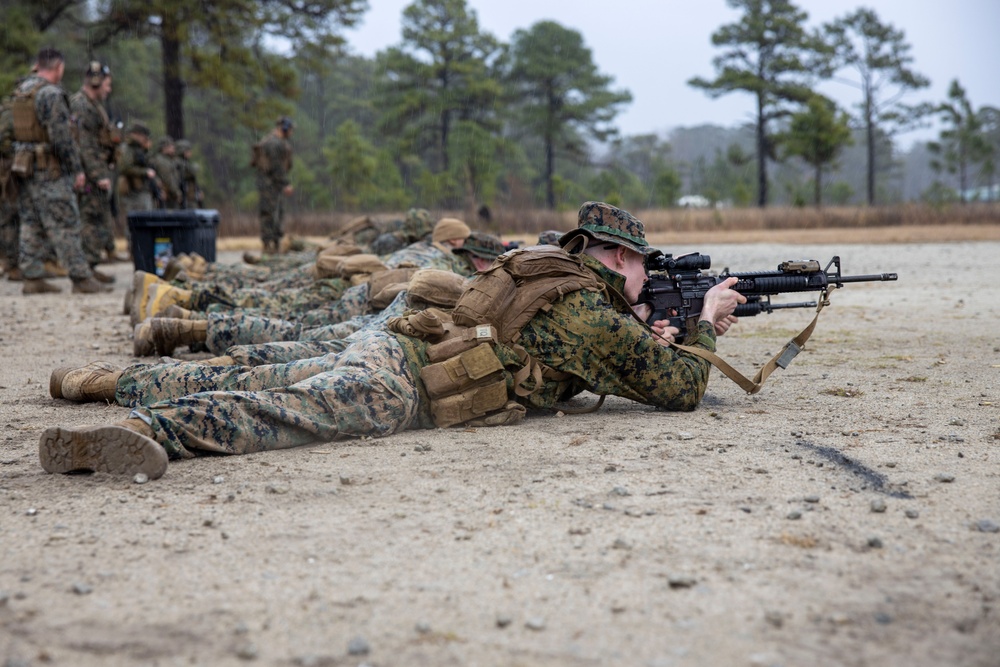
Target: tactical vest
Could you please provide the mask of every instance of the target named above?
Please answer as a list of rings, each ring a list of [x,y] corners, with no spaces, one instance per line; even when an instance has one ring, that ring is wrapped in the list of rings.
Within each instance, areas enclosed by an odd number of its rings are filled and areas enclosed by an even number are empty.
[[[517,343],[521,336],[520,329],[538,313],[550,310],[553,303],[567,294],[580,290],[608,291],[609,287],[590,270],[579,256],[571,255],[554,246],[535,246],[505,253],[496,260],[491,268],[475,277],[459,299],[450,316],[458,331],[429,347],[428,356],[433,363],[421,369],[420,376],[431,400],[431,412],[436,425],[443,427],[464,423],[483,425],[511,424],[523,418],[525,409],[508,395],[503,364],[496,353],[496,346],[502,346],[518,357],[519,363],[512,377],[515,397],[524,397],[540,389],[545,380],[565,380],[571,377],[539,362]]]
[[[41,79],[37,84],[27,91],[15,91],[12,101],[12,108],[14,127],[14,138],[16,142],[49,144],[49,139],[47,131],[39,121],[36,111],[35,100],[37,94],[41,88],[49,83]]]
[[[36,96],[43,87],[49,85],[47,81],[41,80],[27,91],[15,91],[11,104],[13,117],[14,139],[17,144],[11,172],[24,179],[30,178],[34,173],[47,170],[49,178],[58,178],[62,172],[58,159],[53,153],[47,129],[41,123],[36,112]]]

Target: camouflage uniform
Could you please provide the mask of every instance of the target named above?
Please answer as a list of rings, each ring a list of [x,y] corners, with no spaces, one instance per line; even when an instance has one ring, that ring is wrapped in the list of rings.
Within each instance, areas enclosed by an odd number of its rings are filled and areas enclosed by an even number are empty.
[[[35,88],[34,109],[38,123],[43,129],[48,141],[22,140],[16,136],[18,145],[29,151],[33,147],[47,146],[38,155],[44,156],[45,164],[36,159],[32,176],[18,179],[19,194],[20,234],[20,264],[25,280],[41,279],[45,274],[43,263],[54,249],[58,259],[75,282],[92,279],[92,273],[82,251],[80,236],[80,218],[76,195],[73,189],[73,177],[82,171],[79,151],[72,135],[69,102],[61,88],[38,76],[32,75],[17,86],[15,95],[29,95]]]
[[[373,254],[382,255],[388,255],[402,249],[411,244],[424,240],[433,231],[434,221],[426,209],[410,209],[405,220],[392,222],[382,226],[381,231],[370,244],[370,249]]]
[[[16,185],[9,170],[14,156],[14,143],[13,116],[9,105],[10,99],[5,97],[0,104],[0,264],[10,271],[18,266],[19,223],[18,200]]]
[[[178,209],[180,204],[180,186],[175,158],[165,152],[167,146],[173,146],[173,140],[169,137],[163,137],[158,142],[158,149],[156,153],[149,161],[149,166],[156,171],[157,177],[162,188],[163,201],[158,203],[158,208],[171,209]]]
[[[133,212],[148,211],[153,209],[153,202],[147,172],[149,161],[147,150],[135,137],[129,136],[123,148],[121,162],[119,166],[118,191],[120,204],[123,212],[126,216]]]
[[[273,313],[302,312],[318,308],[335,301],[341,297],[347,287],[348,283],[342,279],[334,278],[312,280],[306,287],[276,291],[270,288],[243,288],[235,290],[228,290],[217,285],[205,285],[198,283],[192,286],[192,297],[189,305],[192,310],[208,311],[210,306],[216,305],[225,308],[254,308]]]
[[[172,457],[189,456],[193,450],[242,453],[290,447],[347,436],[383,436],[411,427],[433,428],[429,400],[419,378],[420,369],[428,364],[426,340],[368,329],[339,354],[252,369],[172,366],[149,369],[147,376],[130,369],[119,379],[117,401],[139,406],[130,415],[149,424],[155,438]],[[549,408],[585,390],[600,394],[614,394],[667,410],[692,410],[701,400],[709,377],[710,363],[695,355],[659,345],[648,327],[633,317],[630,306],[617,296],[625,290],[625,278],[592,257],[583,256],[584,264],[610,289],[572,291],[537,313],[520,330],[519,344],[536,360],[560,373],[557,380],[546,376],[539,390],[518,401],[532,408]],[[639,221],[606,205],[608,219],[586,206],[581,211],[581,230],[586,210],[587,238],[614,242],[643,253],[648,250]],[[701,321],[684,342],[688,345],[715,351],[714,325]],[[513,388],[512,370],[518,369],[518,356],[502,343],[494,348],[504,365],[508,390]],[[149,397],[171,396],[170,400],[151,402],[142,398],[149,391]],[[215,391],[225,385],[231,391]],[[200,392],[181,396],[184,391]]]
[[[284,138],[278,135],[277,130],[263,139],[258,145],[257,172],[256,182],[259,195],[259,211],[261,231],[261,238],[266,248],[272,248],[276,251],[283,236],[283,189],[290,184],[289,173],[292,167],[292,145]]]
[[[101,261],[103,251],[113,255],[115,249],[114,242],[113,221],[111,211],[111,191],[100,189],[97,182],[104,179],[113,182],[115,145],[112,140],[112,132],[110,120],[102,103],[91,99],[80,90],[71,99],[71,110],[77,122],[82,165],[87,178],[86,184],[78,196],[78,203],[81,219],[81,241],[84,255],[92,267]]]
[[[202,207],[202,194],[197,182],[197,166],[185,155],[191,148],[191,143],[185,140],[178,140],[176,144],[175,166],[178,179],[180,194],[180,203],[179,208],[188,209],[196,209]]]
[[[281,313],[281,319],[262,317],[260,313],[241,312],[237,314],[225,313],[209,317],[209,350],[216,354],[233,345],[247,345],[278,341],[298,341],[307,329],[343,323],[352,318],[370,313],[368,285],[365,283],[347,288],[339,298],[312,308],[304,308],[306,300],[284,301],[280,307],[271,302],[265,306],[272,312]],[[466,277],[475,273],[471,263],[463,254],[453,252],[441,244],[426,241],[413,244],[385,258],[383,262],[389,269],[404,265],[450,271]],[[289,318],[289,313],[303,313],[303,317]],[[279,292],[274,297],[286,298]]]

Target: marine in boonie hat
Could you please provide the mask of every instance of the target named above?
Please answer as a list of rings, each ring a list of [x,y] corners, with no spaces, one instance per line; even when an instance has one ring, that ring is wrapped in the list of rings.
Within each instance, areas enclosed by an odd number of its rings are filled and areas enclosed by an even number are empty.
[[[626,211],[602,202],[588,201],[580,207],[578,228],[562,235],[558,244],[565,249],[578,251],[595,241],[620,245],[643,255],[647,255],[658,252],[645,241],[643,223]],[[586,238],[586,245],[579,247],[579,243],[573,243],[582,236]]]
[[[551,245],[558,246],[560,238],[563,236],[563,232],[556,230],[545,230],[538,235],[538,245]]]
[[[473,231],[465,241],[464,245],[460,248],[454,249],[453,252],[458,254],[465,253],[469,253],[485,259],[491,260],[495,259],[505,252],[506,249],[501,239],[497,237],[483,232]]]

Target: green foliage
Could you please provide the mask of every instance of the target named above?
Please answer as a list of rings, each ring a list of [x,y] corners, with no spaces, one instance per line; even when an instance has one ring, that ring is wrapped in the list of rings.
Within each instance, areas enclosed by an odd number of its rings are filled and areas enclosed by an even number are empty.
[[[970,169],[979,164],[986,164],[991,166],[993,151],[984,129],[983,117],[981,113],[975,111],[964,89],[957,80],[953,80],[948,90],[948,101],[938,106],[937,111],[946,126],[941,130],[939,141],[929,143],[928,148],[936,157],[932,162],[932,167],[939,172],[945,170],[958,176],[959,190],[963,193],[970,189],[971,181]]]
[[[891,133],[911,126],[919,120],[925,112],[922,108],[904,105],[902,99],[905,94],[929,86],[930,80],[910,68],[913,58],[903,32],[881,22],[876,13],[869,8],[861,8],[823,27],[834,48],[833,70],[850,69],[856,71],[857,79],[837,79],[861,90],[860,125],[866,130],[867,162],[867,194],[869,206],[876,203],[875,179],[877,171],[877,131]]]
[[[845,113],[839,112],[834,101],[819,95],[814,95],[808,102],[805,110],[792,115],[787,131],[777,137],[784,150],[785,155],[799,157],[814,168],[814,192],[813,203],[820,207],[822,200],[822,170],[833,163],[842,149],[852,141],[849,119]]]
[[[712,44],[726,49],[713,60],[717,75],[712,81],[697,76],[688,82],[691,86],[705,90],[710,96],[715,97],[734,92],[746,92],[756,97],[758,112],[756,123],[758,186],[758,206],[767,206],[768,200],[767,160],[776,158],[769,125],[773,120],[789,115],[797,105],[803,103],[811,96],[810,79],[812,73],[824,69],[830,50],[818,35],[807,33],[804,24],[809,15],[788,0],[726,0],[730,6],[744,13],[737,22],[720,27],[712,36]]]
[[[557,157],[581,158],[587,153],[583,134],[603,142],[618,132],[612,123],[621,105],[632,101],[629,91],[613,91],[609,88],[614,78],[599,73],[580,33],[548,20],[535,23],[528,31],[519,30],[514,33],[505,76],[515,108],[515,121],[529,135],[540,139],[543,144],[544,160],[545,202],[550,209],[555,208],[557,201],[554,178]]]
[[[332,177],[334,198],[338,208],[353,211],[358,210],[362,202],[372,197],[373,181],[377,166],[374,146],[361,135],[360,126],[351,119],[341,124],[334,135],[328,141],[323,150]]]
[[[378,130],[396,139],[401,152],[418,156],[438,172],[447,173],[452,167],[451,151],[457,146],[450,141],[450,135],[458,121],[478,124],[489,130],[498,127],[494,111],[502,90],[490,70],[500,52],[500,45],[492,35],[480,31],[475,11],[468,9],[465,0],[417,0],[403,11],[402,43],[378,54],[376,68],[379,73],[376,92],[377,107],[382,111]],[[422,182],[440,195],[454,197],[455,187],[447,175],[428,180],[421,175]]]

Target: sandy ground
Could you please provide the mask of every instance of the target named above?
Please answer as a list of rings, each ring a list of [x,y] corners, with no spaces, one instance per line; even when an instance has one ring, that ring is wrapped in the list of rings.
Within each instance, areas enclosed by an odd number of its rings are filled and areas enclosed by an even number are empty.
[[[1000,322],[1000,242],[901,245],[712,245],[673,247],[710,253],[716,267],[761,271],[787,259],[843,257],[845,273],[899,272],[899,282],[849,286],[835,294],[805,352],[753,397],[715,371],[702,407],[692,413],[666,413],[614,398],[590,416],[535,415],[519,427],[414,431],[383,439],[322,444],[284,452],[172,463],[164,478],[143,485],[105,475],[48,476],[38,467],[37,438],[46,426],[104,423],[125,418],[125,408],[52,400],[47,392],[52,368],[100,359],[132,363],[130,333],[120,302],[130,266],[114,265],[118,286],[113,295],[21,297],[19,284],[0,281],[0,546],[0,657],[5,667],[29,665],[637,665],[642,666],[997,665],[1000,652]],[[809,311],[786,311],[743,321],[720,342],[720,353],[749,375],[810,320]]]

